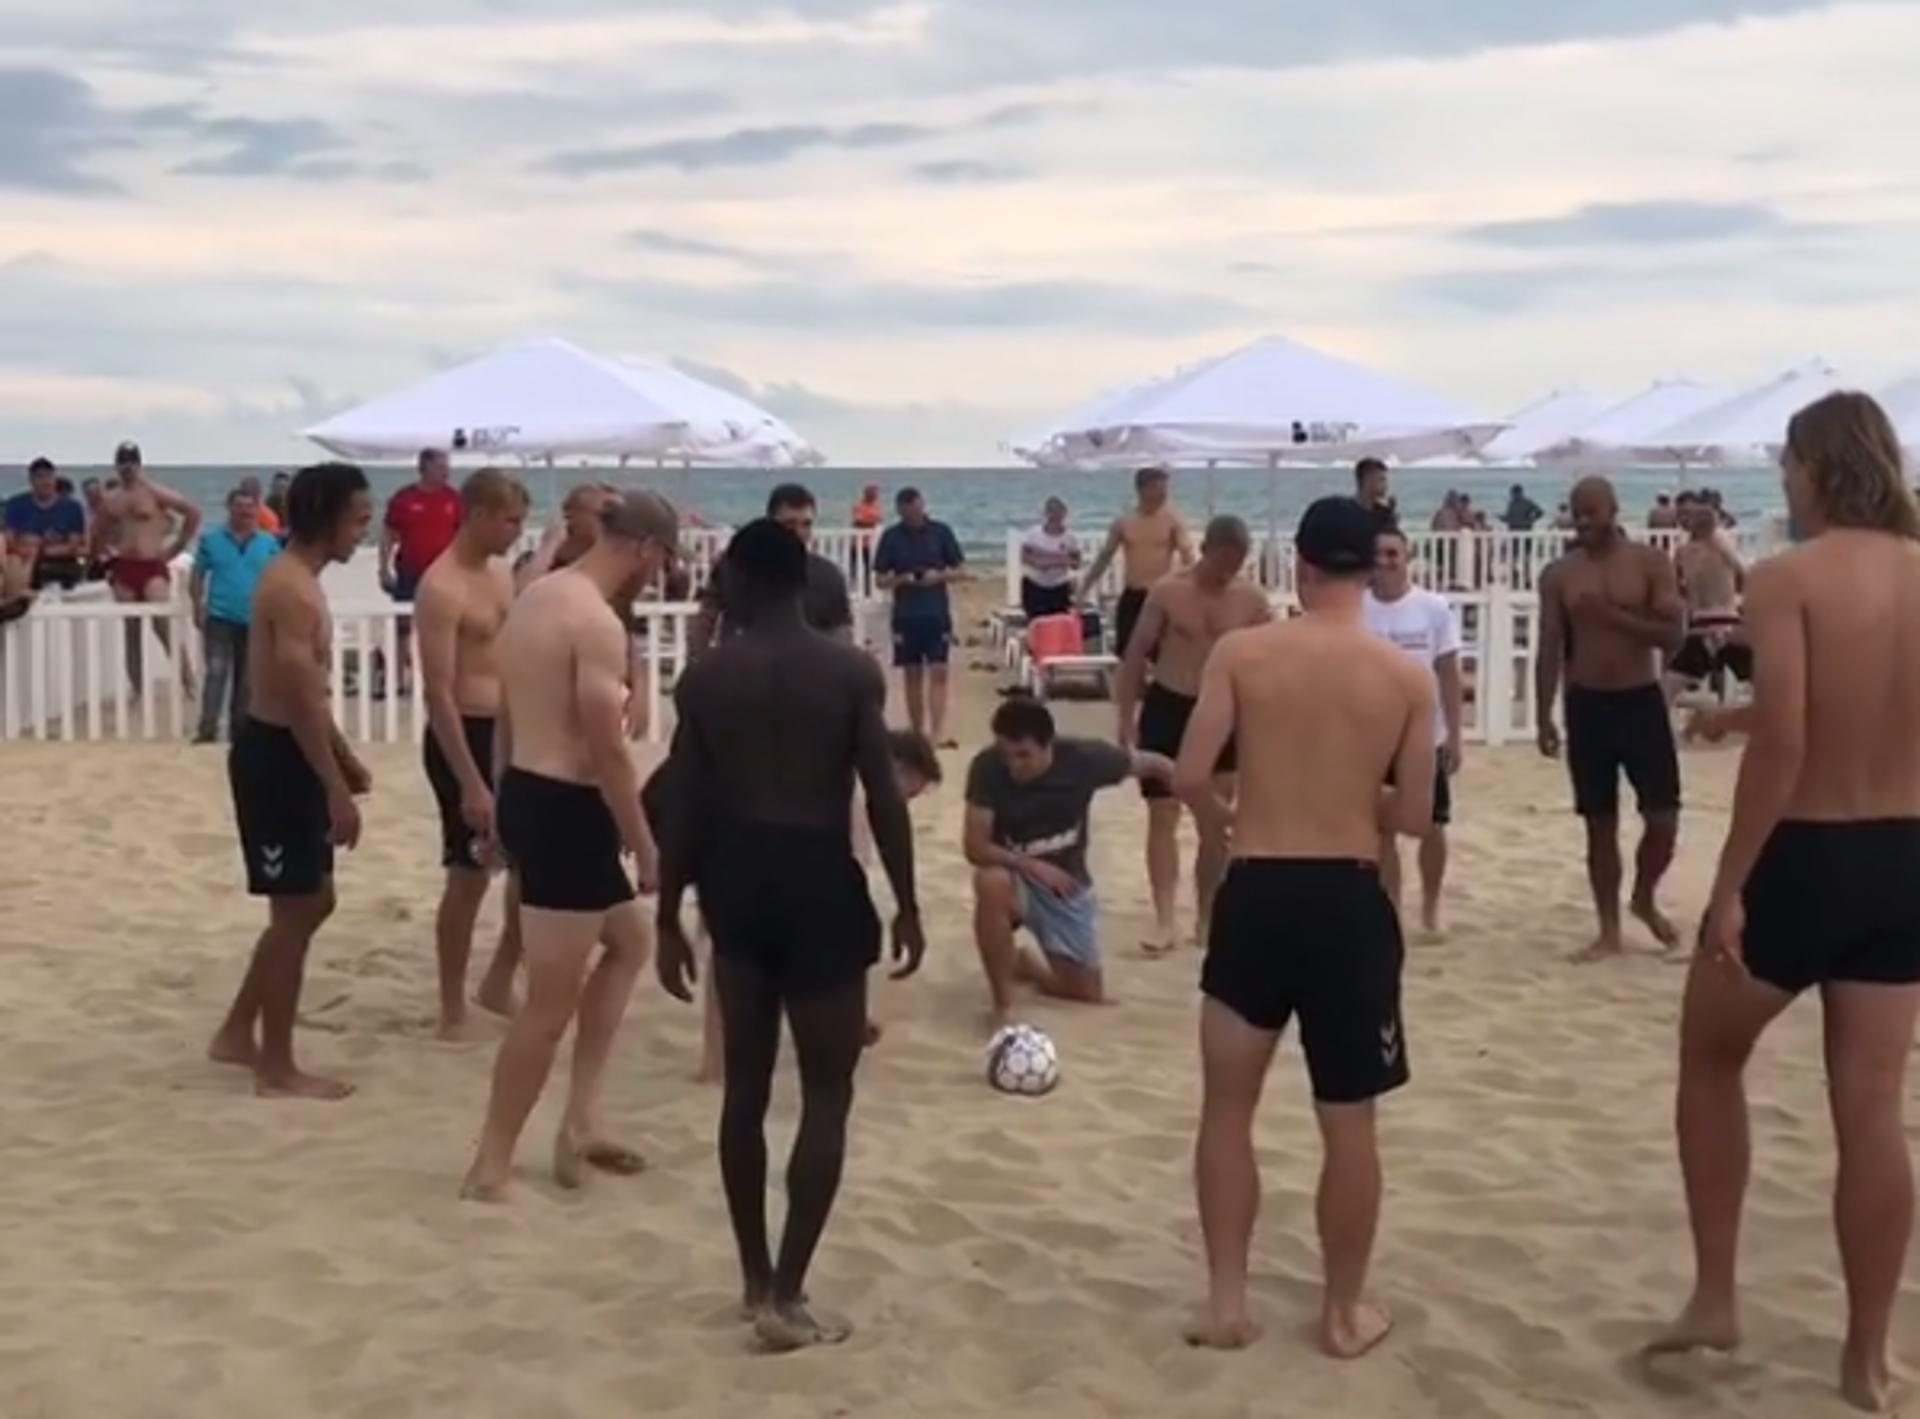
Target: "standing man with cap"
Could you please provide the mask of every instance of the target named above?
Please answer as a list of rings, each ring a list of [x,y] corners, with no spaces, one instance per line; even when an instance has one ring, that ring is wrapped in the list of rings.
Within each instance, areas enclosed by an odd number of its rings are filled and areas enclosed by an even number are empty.
[[[412,605],[424,572],[452,545],[464,517],[460,493],[452,487],[449,457],[445,452],[429,449],[418,454],[418,481],[396,493],[388,502],[379,545],[378,563],[381,586],[397,604]],[[403,696],[410,694],[412,681],[411,617],[401,616],[397,623],[399,670],[397,692]]]
[[[1388,1311],[1363,1296],[1383,1190],[1375,1127],[1375,1100],[1410,1079],[1399,1003],[1403,952],[1399,923],[1377,869],[1383,830],[1417,837],[1431,825],[1434,693],[1430,674],[1367,629],[1362,605],[1375,557],[1376,517],[1355,500],[1327,497],[1310,506],[1296,533],[1301,617],[1229,633],[1210,656],[1175,772],[1175,787],[1209,828],[1232,835],[1233,860],[1217,899],[1202,981],[1203,1106],[1196,1152],[1196,1181],[1210,1274],[1209,1314],[1186,1337],[1192,1344],[1237,1350],[1258,1336],[1247,1300],[1248,1250],[1261,1195],[1252,1131],[1267,1070],[1289,1020],[1297,1015],[1324,1151],[1316,1211],[1325,1265],[1319,1344],[1334,1358],[1355,1359],[1383,1341],[1392,1326]],[[1238,800],[1229,806],[1214,787],[1218,758],[1230,741],[1238,743]]]

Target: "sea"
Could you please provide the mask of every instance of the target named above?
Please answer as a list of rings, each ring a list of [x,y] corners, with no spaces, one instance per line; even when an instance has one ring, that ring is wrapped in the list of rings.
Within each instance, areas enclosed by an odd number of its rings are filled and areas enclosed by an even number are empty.
[[[1001,468],[819,468],[790,473],[753,470],[566,467],[526,469],[520,473],[534,500],[534,524],[546,523],[569,487],[588,480],[655,490],[709,522],[736,525],[762,513],[768,491],[783,481],[802,481],[819,499],[821,526],[849,526],[851,509],[865,486],[878,486],[889,511],[898,492],[911,486],[925,494],[931,515],[953,527],[971,561],[993,565],[1004,558],[1006,529],[1037,523],[1045,498],[1058,495],[1069,504],[1072,527],[1102,528],[1133,503],[1132,473],[1125,471],[1055,471],[1012,466]],[[1235,513],[1255,526],[1291,526],[1314,498],[1353,490],[1350,471],[1330,469],[1281,470],[1276,478],[1263,469],[1176,471],[1173,501],[1192,521],[1214,513]],[[1409,527],[1424,528],[1448,492],[1462,492],[1497,523],[1512,486],[1518,482],[1551,518],[1581,471],[1474,467],[1399,469],[1392,474],[1392,492]],[[1717,489],[1728,509],[1743,523],[1766,518],[1784,507],[1777,469],[1690,471],[1684,483],[1675,469],[1610,470],[1628,526],[1642,525],[1657,496],[1687,487]],[[196,501],[211,519],[220,517],[226,493],[248,472],[268,478],[271,466],[152,466],[150,476]],[[380,501],[415,477],[410,466],[370,467],[368,473]],[[67,477],[108,476],[112,470],[62,467]]]

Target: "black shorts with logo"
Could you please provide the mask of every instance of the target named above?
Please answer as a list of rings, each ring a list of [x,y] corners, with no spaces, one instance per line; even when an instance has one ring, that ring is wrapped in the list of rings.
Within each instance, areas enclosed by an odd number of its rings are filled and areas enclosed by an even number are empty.
[[[423,765],[438,808],[442,838],[442,863],[443,867],[482,870],[481,842],[466,825],[461,809],[462,794],[457,776],[431,727],[424,736]],[[496,721],[493,717],[463,716],[462,725],[467,747],[483,777],[491,782]]]
[[[1677,749],[1666,699],[1657,684],[1622,690],[1596,690],[1568,685],[1565,694],[1566,756],[1575,796],[1576,811],[1585,818],[1613,818],[1619,810],[1619,777],[1623,772],[1634,788],[1642,816],[1678,812],[1682,802]]]
[[[1897,819],[1847,822],[1783,821],[1775,828],[1754,867],[1743,893],[1746,921],[1743,943],[1744,962],[1752,976],[1793,994],[1832,981],[1906,986],[1920,979],[1920,820]]]
[[[1314,1097],[1323,1104],[1363,1103],[1405,1085],[1410,1077],[1400,1006],[1404,951],[1398,918],[1372,862],[1312,859],[1240,859],[1232,863],[1216,899],[1202,981],[1202,991],[1257,1029],[1279,1033],[1297,1015]]]
[[[309,896],[326,889],[334,870],[334,850],[325,787],[309,763],[291,729],[243,715],[229,751],[228,770],[249,894],[271,898]]]

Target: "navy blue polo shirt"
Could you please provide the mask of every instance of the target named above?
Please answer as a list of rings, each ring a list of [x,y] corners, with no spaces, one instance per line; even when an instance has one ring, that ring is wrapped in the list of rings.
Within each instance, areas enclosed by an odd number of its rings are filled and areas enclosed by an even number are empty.
[[[880,538],[872,565],[877,574],[907,576],[919,571],[952,570],[965,564],[961,548],[950,526],[928,518],[917,530],[899,522],[889,527]],[[948,589],[944,583],[929,585],[901,584],[894,589],[893,622],[950,620]]]

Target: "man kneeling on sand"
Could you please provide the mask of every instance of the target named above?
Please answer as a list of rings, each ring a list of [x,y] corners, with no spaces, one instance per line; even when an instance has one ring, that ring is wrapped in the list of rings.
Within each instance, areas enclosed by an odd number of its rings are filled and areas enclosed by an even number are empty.
[[[996,1026],[1008,1021],[1015,979],[1026,979],[1050,997],[1087,1003],[1105,1001],[1095,895],[1087,862],[1088,814],[1094,793],[1132,778],[1171,782],[1172,762],[1161,755],[1127,750],[1101,741],[1057,738],[1052,713],[1039,702],[1017,697],[1000,706],[992,721],[995,744],[975,757],[967,777],[964,852],[974,871],[975,937],[989,986]],[[1039,942],[1039,953],[1021,953],[1016,947],[1014,931],[1023,924]]]

